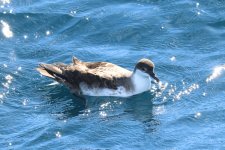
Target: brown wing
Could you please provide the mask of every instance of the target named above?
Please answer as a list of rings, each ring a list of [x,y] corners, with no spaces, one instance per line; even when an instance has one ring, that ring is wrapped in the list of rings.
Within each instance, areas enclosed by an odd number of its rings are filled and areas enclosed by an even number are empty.
[[[88,69],[88,73],[97,75],[103,78],[111,79],[115,78],[128,77],[131,75],[131,72],[128,70],[114,64],[106,62],[97,62],[95,63],[85,63],[85,65]]]
[[[83,82],[93,87],[105,87],[113,89],[117,89],[117,87],[120,83],[120,81],[125,79],[129,77],[131,74],[131,72],[116,65],[110,63],[104,62],[91,63],[87,62],[88,63],[83,62],[82,64],[71,65],[65,68],[64,72],[63,70],[63,74],[67,79],[67,81],[74,85],[78,85],[82,82]]]

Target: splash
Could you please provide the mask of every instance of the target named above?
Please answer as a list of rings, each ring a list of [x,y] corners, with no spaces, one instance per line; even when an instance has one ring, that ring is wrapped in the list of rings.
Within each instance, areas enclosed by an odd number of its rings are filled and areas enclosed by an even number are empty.
[[[2,26],[2,31],[3,35],[7,38],[9,38],[13,37],[13,32],[11,30],[9,25],[7,25],[9,24],[2,20],[0,21]]]
[[[225,65],[221,65],[223,66],[218,66],[214,68],[212,75],[209,76],[206,80],[207,83],[210,82],[215,79],[219,77],[225,69]]]

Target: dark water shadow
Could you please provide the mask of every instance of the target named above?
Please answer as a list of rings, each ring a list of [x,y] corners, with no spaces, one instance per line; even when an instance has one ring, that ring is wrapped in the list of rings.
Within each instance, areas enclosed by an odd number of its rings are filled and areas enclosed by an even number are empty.
[[[103,118],[108,120],[112,119],[112,121],[115,117],[124,118],[123,115],[127,115],[130,117],[126,118],[125,116],[125,119],[127,119],[143,123],[147,132],[152,132],[156,130],[156,126],[160,124],[153,114],[153,105],[152,101],[154,97],[154,95],[153,94],[149,92],[145,92],[137,95],[125,98],[117,97],[86,97],[86,108],[92,110],[92,113],[95,113],[97,111],[104,111],[109,112],[105,118]],[[101,107],[107,104],[109,104],[109,106],[105,107]],[[113,109],[111,112],[107,110],[111,109]]]
[[[44,96],[43,97],[45,101],[42,108],[45,112],[47,109],[47,113],[49,113],[57,118],[57,119],[62,120],[74,117],[80,115],[78,114],[82,114],[82,112],[86,107],[86,101],[84,98],[78,97],[72,94],[71,93],[67,88],[61,85],[57,85],[55,86],[47,86],[41,89]]]
[[[147,132],[152,132],[156,130],[156,126],[160,124],[159,121],[160,120],[157,120],[153,114],[153,102],[154,96],[153,94],[149,92],[145,92],[145,93],[140,94],[127,98],[126,103],[125,111],[133,116],[134,119],[138,121],[143,123]]]
[[[135,121],[142,122],[147,130],[151,132],[155,130],[157,125],[159,124],[159,121],[154,117],[153,112],[153,105],[152,101],[155,96],[149,92],[147,92],[130,97],[125,98],[115,97],[96,97],[86,96],[83,98],[78,97],[70,93],[70,91],[66,87],[59,85],[54,86],[46,86],[41,90],[45,100],[46,100],[43,109],[55,117],[60,120],[69,119],[87,113],[86,110],[91,110],[91,114],[98,118],[98,114],[102,111],[106,111],[108,115],[102,119],[112,120],[116,117],[122,118],[123,115],[129,116],[128,119]]]

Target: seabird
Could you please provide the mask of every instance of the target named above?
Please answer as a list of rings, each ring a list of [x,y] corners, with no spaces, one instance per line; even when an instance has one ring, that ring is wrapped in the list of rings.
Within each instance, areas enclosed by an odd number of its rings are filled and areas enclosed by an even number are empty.
[[[83,62],[75,57],[73,57],[71,64],[56,63],[52,64],[40,64],[37,69],[41,74],[67,86],[72,92],[78,96],[84,95],[93,96],[111,96],[126,97],[138,94],[146,91],[150,89],[151,85],[151,78],[153,78],[156,82],[160,82],[154,72],[154,67],[155,69],[154,63],[150,60],[145,58],[138,61],[133,71],[133,72],[114,64],[107,62]]]

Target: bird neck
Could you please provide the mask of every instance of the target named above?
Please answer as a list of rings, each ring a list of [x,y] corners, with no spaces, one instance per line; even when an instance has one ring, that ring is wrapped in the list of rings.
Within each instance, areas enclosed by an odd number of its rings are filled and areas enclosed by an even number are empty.
[[[151,85],[151,78],[148,76],[143,75],[139,70],[135,70],[132,74],[131,76],[131,80],[134,88],[134,91],[136,94],[141,93],[150,89]]]

